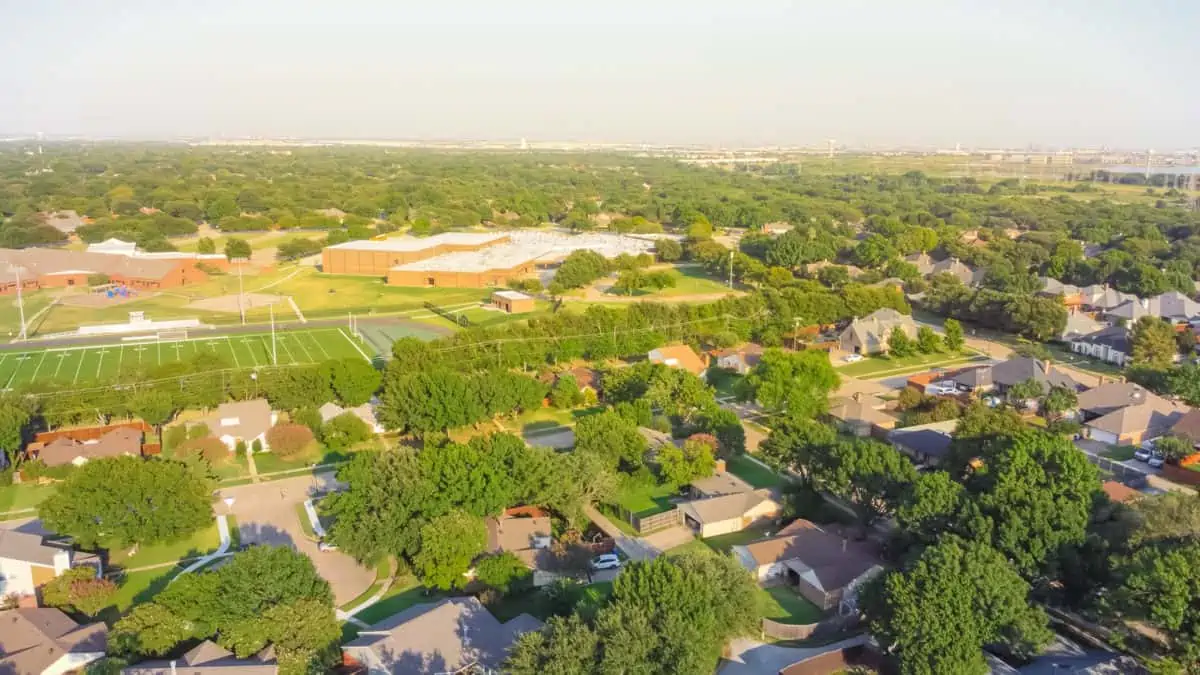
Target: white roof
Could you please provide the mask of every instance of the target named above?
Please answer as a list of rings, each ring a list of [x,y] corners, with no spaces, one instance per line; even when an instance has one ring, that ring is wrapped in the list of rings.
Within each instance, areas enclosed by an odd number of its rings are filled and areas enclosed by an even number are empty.
[[[107,253],[127,255],[132,255],[136,249],[136,242],[129,242],[114,238],[110,238],[102,242],[89,245],[86,250],[93,253]]]
[[[480,233],[466,232],[448,232],[422,238],[407,236],[395,237],[377,241],[371,240],[359,240],[346,242],[328,247],[334,249],[399,252],[417,251],[435,247],[441,244],[474,245],[480,245],[495,241],[508,235],[504,232],[484,232]]]
[[[396,266],[391,269],[403,271],[444,271],[477,272],[499,269],[510,269],[533,261],[550,262],[559,261],[575,251],[585,249],[591,250],[607,258],[613,258],[623,254],[636,255],[653,251],[653,241],[604,233],[592,233],[573,235],[550,231],[509,231],[495,236],[508,236],[512,242],[473,251],[455,252]]]
[[[492,294],[495,296],[515,301],[520,300],[532,299],[532,297],[526,294],[517,291],[509,290],[497,291]]]

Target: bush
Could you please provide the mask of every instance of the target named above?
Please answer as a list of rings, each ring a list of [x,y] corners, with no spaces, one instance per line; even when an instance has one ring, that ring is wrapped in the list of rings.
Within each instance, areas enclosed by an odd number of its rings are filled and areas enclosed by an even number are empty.
[[[211,435],[211,432],[206,423],[198,423],[187,429],[187,438],[191,440],[200,439]]]
[[[306,426],[315,434],[320,433],[323,425],[323,421],[320,414],[316,408],[312,407],[303,407],[292,412],[291,417],[292,422]]]
[[[326,446],[335,450],[340,450],[370,439],[374,435],[372,429],[362,420],[352,412],[345,412],[333,418],[322,427],[321,437]]]
[[[189,434],[186,425],[179,424],[167,428],[163,435],[163,439],[164,449],[169,451],[179,447],[188,440]]]
[[[272,427],[267,433],[267,443],[271,451],[282,457],[293,457],[312,450],[315,444],[314,432],[305,425],[292,423],[283,423]]]
[[[497,555],[485,557],[476,566],[476,573],[479,581],[500,592],[506,594],[513,590],[514,586],[531,577],[531,571],[517,556],[510,552],[504,552]]]
[[[66,570],[42,587],[42,598],[45,605],[90,616],[94,616],[110,604],[110,600],[117,588],[114,583],[105,579],[96,577],[96,569],[88,564]]]
[[[72,463],[54,467],[49,467],[41,459],[36,459],[22,464],[21,469],[24,475],[34,482],[42,479],[57,480],[65,480],[76,467]]]
[[[179,447],[177,452],[181,455],[191,454],[199,456],[213,465],[217,465],[229,460],[231,454],[228,448],[220,439],[210,436],[201,438],[191,439]],[[244,444],[241,450],[244,454]]]
[[[263,453],[263,448],[261,439],[255,438],[251,446],[252,453]]]
[[[672,426],[669,418],[664,415],[655,415],[652,419],[650,425],[651,429],[664,433],[672,433]]]
[[[0,487],[7,487],[13,485],[13,478],[14,470],[11,466],[3,470],[0,470]]]
[[[234,454],[239,457],[244,457],[247,452],[247,447],[244,441],[238,440],[235,446]]]

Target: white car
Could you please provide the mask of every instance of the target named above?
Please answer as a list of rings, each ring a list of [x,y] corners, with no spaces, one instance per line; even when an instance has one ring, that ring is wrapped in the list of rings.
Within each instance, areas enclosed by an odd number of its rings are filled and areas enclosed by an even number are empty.
[[[863,356],[861,354],[853,353],[845,356],[842,360],[847,363],[855,363],[863,360]]]
[[[1160,468],[1164,465],[1165,459],[1164,455],[1155,450],[1147,461],[1150,467],[1155,468]]]
[[[615,554],[610,553],[597,556],[590,561],[590,567],[594,570],[600,570],[615,569],[621,567],[621,559]]]
[[[953,384],[941,383],[936,383],[929,385],[926,389],[926,394],[935,396],[940,395],[954,395],[958,393],[957,387]]]
[[[335,551],[339,550],[337,545],[321,540],[318,544],[318,550],[322,552],[328,552]]]

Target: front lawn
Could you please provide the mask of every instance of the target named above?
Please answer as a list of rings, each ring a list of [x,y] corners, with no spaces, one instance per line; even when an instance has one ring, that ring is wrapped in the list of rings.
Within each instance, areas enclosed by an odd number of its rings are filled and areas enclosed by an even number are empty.
[[[774,532],[775,528],[755,527],[736,532],[707,538],[702,540],[705,545],[714,550],[723,554],[729,553],[732,547],[736,545],[744,545],[758,540],[768,536]]]
[[[97,617],[111,624],[130,610],[133,606],[147,602],[164,589],[170,581],[176,577],[183,567],[171,566],[136,572],[128,572],[124,574],[112,599],[112,604],[102,610]]]
[[[866,357],[862,360],[851,364],[836,364],[840,373],[848,376],[865,378],[884,373],[912,370],[916,371],[966,363],[978,357],[979,353],[972,350],[965,350],[961,353],[952,353],[948,352],[929,354],[917,354],[905,357],[895,358],[884,355]]]
[[[1136,447],[1128,445],[1121,445],[1119,446],[1113,446],[1103,453],[1106,457],[1115,461],[1127,461],[1133,459]]]
[[[56,484],[42,485],[31,483],[21,483],[0,488],[0,513],[27,510],[35,507],[56,491]]]
[[[376,574],[375,581],[362,593],[350,601],[341,605],[340,610],[347,611],[353,609],[377,593],[382,587],[392,573],[392,560],[386,556],[383,560],[375,564],[374,567]]]
[[[625,481],[619,489],[616,498],[616,503],[636,516],[641,517],[649,516],[671,510],[676,505],[670,500],[678,495],[678,488],[672,485],[648,484]]]
[[[729,472],[744,480],[756,489],[765,488],[773,488],[781,486],[785,483],[785,479],[773,470],[744,455],[738,455],[726,461],[726,467]]]
[[[775,586],[767,589],[759,589],[761,611],[763,617],[785,624],[804,625],[816,623],[822,619],[823,613],[817,606],[802,597],[789,587],[783,586]]]
[[[218,528],[215,521],[184,539],[176,542],[139,546],[136,553],[129,555],[129,549],[112,545],[102,546],[109,551],[109,564],[131,569],[201,557],[217,549],[220,541]],[[231,527],[236,528],[236,524],[231,523]]]
[[[419,585],[413,577],[396,579],[392,586],[380,601],[368,607],[356,614],[355,618],[369,625],[377,623],[416,604],[434,602],[446,596],[440,592],[431,590]]]

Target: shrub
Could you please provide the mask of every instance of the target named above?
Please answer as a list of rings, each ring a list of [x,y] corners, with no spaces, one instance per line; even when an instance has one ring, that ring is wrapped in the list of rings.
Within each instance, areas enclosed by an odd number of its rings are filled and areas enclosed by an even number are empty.
[[[186,425],[180,424],[167,428],[163,435],[164,450],[173,450],[186,442],[189,436]]]
[[[178,447],[178,453],[182,455],[190,454],[199,456],[213,465],[221,464],[229,459],[231,454],[228,448],[220,439],[210,436],[192,439]],[[244,444],[242,448],[244,453]]]
[[[512,590],[513,585],[531,576],[531,571],[517,556],[510,552],[504,552],[497,555],[485,557],[476,566],[476,573],[479,581],[500,592],[507,594]]]
[[[318,410],[313,407],[303,407],[293,411],[291,415],[291,421],[297,424],[303,425],[307,427],[315,434],[319,434],[323,425],[323,420]]]
[[[351,412],[345,412],[333,418],[322,427],[321,438],[328,447],[335,450],[340,450],[369,439],[373,436],[372,429],[362,420]]]
[[[187,438],[193,440],[211,436],[211,432],[206,423],[198,423],[187,429]]]
[[[247,447],[244,441],[238,440],[235,446],[234,454],[239,457],[244,457],[247,452]]]
[[[251,446],[252,453],[263,453],[263,448],[261,439],[255,438]]]
[[[48,606],[92,616],[107,606],[117,586],[112,582],[96,576],[96,569],[88,565],[82,565],[78,567],[68,569],[42,587],[43,603]]]
[[[304,425],[291,423],[283,423],[272,427],[267,433],[267,439],[270,449],[281,457],[290,457],[299,455],[312,449],[315,441],[313,431]]]

